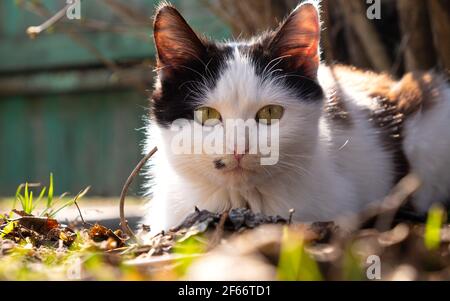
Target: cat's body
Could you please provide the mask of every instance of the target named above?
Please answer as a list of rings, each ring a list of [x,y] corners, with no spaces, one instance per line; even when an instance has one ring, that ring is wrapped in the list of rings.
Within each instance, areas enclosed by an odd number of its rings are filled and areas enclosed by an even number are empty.
[[[230,208],[249,207],[254,211],[270,215],[288,216],[290,209],[295,209],[294,219],[298,221],[328,221],[347,214],[359,212],[372,203],[381,202],[399,179],[412,170],[425,182],[412,203],[420,210],[427,210],[432,203],[447,200],[450,194],[450,174],[447,170],[450,165],[450,90],[447,83],[436,74],[410,74],[397,83],[386,75],[367,73],[345,67],[328,67],[318,63],[318,45],[320,29],[316,7],[309,2],[298,7],[277,31],[249,42],[222,44],[213,44],[197,38],[174,8],[167,6],[160,8],[155,21],[155,39],[158,50],[159,77],[152,102],[152,121],[148,130],[147,151],[155,145],[159,147],[151,169],[153,179],[151,187],[152,199],[144,222],[152,227],[153,232],[167,229],[178,224],[197,207],[220,213]],[[182,117],[194,123],[193,111],[200,107],[209,107],[220,113],[221,119],[253,119],[261,108],[272,105],[282,106],[285,112],[279,122],[280,136],[279,162],[272,166],[259,166],[261,154],[236,156],[236,152],[223,155],[173,155],[171,148],[174,132],[170,130],[170,123]]]

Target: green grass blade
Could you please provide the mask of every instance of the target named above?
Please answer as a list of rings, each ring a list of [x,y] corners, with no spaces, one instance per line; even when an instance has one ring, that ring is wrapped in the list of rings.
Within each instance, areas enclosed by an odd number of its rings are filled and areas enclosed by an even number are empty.
[[[39,203],[40,203],[44,196],[47,188],[45,186],[41,191],[37,200],[33,203],[32,210],[33,212]]]
[[[68,201],[62,205],[57,209],[53,211],[51,211],[48,215],[49,217],[53,217],[63,209],[74,204],[76,200],[74,199]]]
[[[41,194],[40,192],[38,200],[44,199],[43,198],[47,188],[45,187],[41,190]]]
[[[12,221],[10,222],[4,227],[0,233],[0,238],[2,238],[6,236],[8,234],[13,231],[16,225],[16,222],[12,222]]]
[[[91,187],[90,186],[86,188],[78,193],[74,198],[74,199],[68,201],[62,205],[62,206],[55,210],[50,212],[48,215],[50,216],[48,217],[53,217],[59,212],[63,209],[74,204],[74,203],[85,195],[87,194]]]
[[[27,208],[25,212],[29,214],[32,214],[33,202],[33,192],[31,191],[28,199]]]
[[[425,245],[428,250],[434,250],[438,249],[441,243],[441,229],[445,219],[445,212],[441,205],[433,205],[428,214],[428,217],[426,222],[424,240]]]
[[[305,244],[303,235],[292,230],[287,227],[284,227],[279,263],[277,269],[277,279],[284,281],[319,281],[323,279],[321,273],[315,260],[308,255],[305,250]]]
[[[207,246],[204,241],[204,240],[199,237],[191,237],[186,240],[182,241],[176,243],[173,250],[174,254],[179,255],[179,256],[175,270],[179,278],[185,276],[189,268],[196,260],[198,255],[206,252]]]
[[[21,200],[21,204],[22,202],[22,198],[21,193],[24,186],[23,184],[20,184],[17,189],[16,191],[15,198],[13,203],[13,207],[11,208],[16,209],[17,201],[20,200]]]
[[[50,180],[48,192],[47,203],[47,208],[51,208],[52,207],[54,192],[54,186],[53,177],[53,173],[50,173]]]
[[[22,195],[18,195],[17,198],[17,199],[20,203],[23,209],[24,203],[24,197]],[[13,209],[17,209],[15,205],[14,204]],[[14,202],[17,203],[17,202],[18,201]]]
[[[22,206],[22,210],[25,212],[27,212],[27,205],[29,201],[29,194],[28,183],[26,183],[25,185],[24,198],[23,196]]]

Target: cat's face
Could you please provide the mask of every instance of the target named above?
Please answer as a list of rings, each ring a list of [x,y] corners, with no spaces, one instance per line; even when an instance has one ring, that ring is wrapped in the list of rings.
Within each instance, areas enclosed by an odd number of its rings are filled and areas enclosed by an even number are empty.
[[[247,42],[225,43],[213,43],[197,36],[174,7],[164,6],[159,9],[155,18],[154,33],[158,56],[158,78],[152,100],[152,115],[160,130],[164,141],[163,148],[172,166],[179,174],[224,185],[257,184],[281,172],[290,172],[302,174],[314,148],[318,138],[318,130],[323,94],[316,77],[319,63],[319,43],[320,29],[318,12],[314,4],[306,3],[299,6],[277,30]],[[190,133],[189,146],[184,139],[180,144],[181,131],[174,131],[174,124]],[[181,153],[173,148],[182,145],[190,151]],[[244,124],[248,126],[241,133],[236,126]],[[206,145],[214,145],[214,151],[207,149]],[[263,158],[272,163],[263,163]],[[236,135],[230,134],[234,128]],[[218,148],[217,140],[222,143]],[[216,142],[211,143],[212,136]]]

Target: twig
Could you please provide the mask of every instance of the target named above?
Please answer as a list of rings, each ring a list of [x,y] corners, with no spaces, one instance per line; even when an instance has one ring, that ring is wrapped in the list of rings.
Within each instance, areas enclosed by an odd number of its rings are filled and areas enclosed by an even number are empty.
[[[230,15],[228,11],[222,8],[217,5],[213,4],[208,0],[200,0],[203,6],[207,7],[210,11],[231,27],[231,32],[232,30],[233,34],[238,35],[244,27],[242,24],[236,24],[241,22],[238,20],[238,18],[234,18]]]
[[[432,27],[433,34],[435,47],[440,60],[441,66],[444,70],[450,70],[450,41],[448,38],[450,34],[450,15],[449,11],[450,3],[449,1],[430,0],[426,1],[428,5]]]
[[[223,236],[225,223],[229,216],[229,211],[225,211],[222,215],[218,224],[216,230],[213,235],[213,236],[208,245],[208,250],[211,250],[219,244]]]
[[[121,76],[122,69],[112,60],[106,57],[87,39],[81,34],[77,32],[62,28],[61,32],[66,34],[76,43],[87,50],[93,55],[109,69],[116,75]],[[51,16],[51,12],[46,9],[42,4],[31,3],[23,8],[33,13],[43,17],[47,17]],[[142,93],[145,89],[145,85],[138,83],[134,83],[130,86],[132,86]],[[54,16],[49,18],[53,19]]]
[[[293,216],[295,212],[295,209],[290,209],[289,212],[289,216],[288,225],[291,225],[293,220]]]
[[[112,11],[122,19],[132,24],[145,24],[149,25],[151,23],[149,17],[141,13],[138,9],[131,9],[130,5],[128,4],[122,3],[116,0],[103,0],[103,3],[108,6]]]
[[[27,185],[29,189],[30,188],[35,188],[40,187],[43,185],[40,183],[22,183],[19,185],[19,189],[21,189]]]
[[[125,209],[124,211],[125,200],[128,190],[134,179],[142,168],[153,155],[159,150],[156,146],[155,148],[141,160],[132,172],[125,183],[122,190],[120,198],[120,225],[123,231],[129,235],[133,239],[138,243],[138,239],[135,235],[130,227],[129,228],[128,222],[125,217]]]
[[[376,218],[376,223],[375,228],[382,231],[387,229],[389,227],[398,211],[420,187],[422,182],[416,174],[410,173],[402,179],[399,182],[381,204],[370,206],[360,214],[358,215],[357,220],[353,221],[357,224],[350,224],[346,226],[352,229],[358,229],[369,222]],[[351,219],[347,219],[347,222],[353,223]]]
[[[378,218],[376,224],[375,228],[383,230],[390,225],[399,209],[403,206],[416,191],[418,191],[422,184],[420,177],[413,173],[410,173],[401,180],[394,188],[390,194],[383,202],[379,210]]]
[[[100,51],[79,33],[63,29],[62,32],[70,36],[71,39],[81,46],[86,49],[92,54],[107,67],[114,72],[119,72],[120,69],[115,62],[108,58],[102,55]],[[42,4],[33,3],[29,6],[25,6],[25,10],[26,9],[31,12],[44,17],[50,17],[49,21],[50,20],[59,15],[62,11],[67,10],[67,7],[57,13],[56,15],[52,16],[51,12],[45,8]]]
[[[433,36],[430,23],[430,17],[427,5],[429,1],[415,0],[397,0],[396,2],[399,15],[399,24],[403,36],[407,36],[408,39],[404,54],[404,64],[406,71],[428,70],[434,67],[437,61],[437,57],[433,43]]]
[[[370,60],[374,68],[378,71],[382,71],[389,72],[392,65],[389,56],[378,32],[373,23],[371,23],[365,14],[364,3],[358,0],[347,0],[345,1],[341,0],[341,5],[344,10],[344,14],[346,18],[351,25],[354,32],[358,37]]]
[[[84,219],[78,204],[77,201],[74,201],[74,203],[76,206],[78,210],[80,217],[82,221],[83,225],[86,225],[86,223]]]
[[[334,60],[335,56],[333,52],[333,48],[331,40],[331,18],[329,8],[329,0],[326,0],[322,1],[322,13],[323,27],[322,38],[321,36],[324,52],[325,60],[328,64],[332,64]]]
[[[390,74],[396,75],[399,71],[402,61],[403,58],[410,39],[409,35],[408,34],[404,36],[401,41],[396,54],[393,66],[392,66]]]
[[[27,28],[27,34],[33,39],[37,37],[40,33],[46,30],[57,22],[61,20],[66,14],[67,11],[72,4],[73,3],[69,3],[63,8],[50,18],[39,26],[31,26]]]

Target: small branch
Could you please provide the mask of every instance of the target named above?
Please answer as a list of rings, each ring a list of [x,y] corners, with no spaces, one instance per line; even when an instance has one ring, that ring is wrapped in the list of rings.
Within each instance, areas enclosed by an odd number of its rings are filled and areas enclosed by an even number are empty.
[[[200,0],[201,3],[206,7],[214,14],[218,17],[224,22],[228,25],[229,25],[233,34],[238,36],[241,31],[242,26],[240,21],[232,17],[228,12],[217,5],[213,4],[208,0]]]
[[[293,221],[293,216],[295,213],[295,209],[291,209],[290,208],[289,213],[288,225],[291,225]]]
[[[224,233],[224,229],[227,218],[228,220],[229,214],[229,210],[223,213],[217,226],[216,230],[213,235],[213,236],[210,241],[207,248],[208,250],[212,250],[214,248],[218,245],[219,245]]]
[[[103,0],[103,3],[109,7],[112,11],[122,19],[132,24],[146,24],[150,25],[151,23],[151,19],[147,16],[143,14],[137,9],[131,9],[129,4],[122,3],[116,0]]]
[[[75,31],[68,30],[63,28],[61,32],[66,34],[76,43],[87,50],[93,55],[109,69],[116,74],[120,74],[122,70],[114,61],[106,57],[87,39],[81,34]],[[44,8],[41,4],[33,3],[24,7],[31,12],[44,17],[52,15],[45,7]],[[140,83],[136,83],[132,85],[140,92],[145,91],[146,89],[145,85]],[[52,19],[53,17],[49,18]]]
[[[414,173],[410,173],[402,179],[399,182],[391,191],[389,195],[385,198],[381,204],[370,206],[361,213],[357,218],[356,224],[348,225],[350,229],[359,229],[363,225],[375,219],[375,228],[384,231],[389,228],[397,213],[401,207],[405,205],[409,198],[413,196],[421,186],[422,182],[420,178]],[[349,219],[351,224],[354,222]]]
[[[341,0],[341,7],[343,8],[345,16],[355,33],[357,35],[373,66],[378,71],[382,71],[389,72],[391,68],[392,64],[387,51],[376,28],[367,18],[365,12],[364,3],[359,0]]]
[[[59,21],[65,16],[67,11],[72,4],[68,4],[45,22],[38,26],[31,26],[27,28],[27,34],[33,39],[37,37],[37,35],[38,35],[52,26]]]
[[[84,219],[79,206],[77,202],[78,201],[74,201],[74,203],[76,206],[79,213],[79,215],[82,221],[83,225],[86,225],[86,223]]]
[[[333,48],[331,40],[331,20],[329,8],[329,0],[326,0],[322,1],[322,11],[323,29],[321,38],[324,54],[324,58],[327,63],[328,64],[332,64],[334,60],[335,57],[333,52]]]
[[[129,235],[133,239],[138,242],[138,238],[135,235],[130,227],[129,228],[128,222],[125,217],[125,212],[124,208],[125,204],[125,200],[128,190],[134,179],[138,174],[142,168],[153,155],[159,150],[156,146],[153,150],[142,159],[131,173],[123,187],[120,198],[120,225],[123,231]]]
[[[434,40],[434,44],[438,55],[441,67],[445,70],[450,70],[450,11],[450,1],[436,0],[428,0],[427,3],[429,8],[430,18],[432,24],[432,28]]]
[[[407,44],[405,48],[405,66],[407,71],[427,70],[436,65],[436,54],[433,46],[433,37],[430,25],[428,10],[427,1],[417,0],[398,0],[397,4],[399,15],[399,23],[404,36],[408,37]]]
[[[401,180],[394,188],[391,192],[389,196],[384,200],[379,209],[378,217],[375,228],[383,230],[387,229],[393,221],[396,214],[400,208],[406,204],[410,197],[414,195],[414,193],[418,191],[422,184],[422,182],[418,176],[414,173],[410,173]]]

